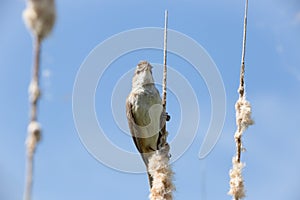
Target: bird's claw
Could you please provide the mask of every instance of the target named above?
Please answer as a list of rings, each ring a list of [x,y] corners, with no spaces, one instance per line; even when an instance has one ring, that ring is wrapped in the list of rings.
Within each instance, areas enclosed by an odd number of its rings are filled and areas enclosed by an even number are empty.
[[[166,112],[167,117],[166,115],[166,121],[170,121],[171,118],[169,114]]]
[[[171,117],[170,116],[167,112],[163,113],[162,114],[162,118],[166,121],[170,121]]]

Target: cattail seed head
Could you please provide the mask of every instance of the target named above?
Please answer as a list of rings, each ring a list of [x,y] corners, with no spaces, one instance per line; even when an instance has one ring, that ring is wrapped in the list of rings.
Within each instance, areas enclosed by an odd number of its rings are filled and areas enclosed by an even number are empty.
[[[230,177],[230,189],[228,193],[230,195],[234,198],[232,199],[241,199],[245,197],[244,180],[243,181],[242,171],[245,165],[246,164],[237,161],[236,157],[233,157],[232,161],[233,167],[230,171],[229,173]]]
[[[42,40],[43,39],[50,33],[52,29],[55,22],[55,17],[56,19],[54,0],[27,0],[27,7],[23,12],[23,18],[26,25],[30,30],[33,34],[33,35]]]
[[[240,137],[243,133],[249,126],[254,124],[254,122],[251,117],[252,112],[251,111],[251,104],[244,98],[246,97],[241,97],[243,98],[239,98],[235,105],[236,113],[236,122],[238,129],[235,135],[235,139],[236,138]]]
[[[151,189],[150,200],[172,200],[172,193],[175,189],[175,187],[172,182],[173,176],[173,172],[169,164],[169,156],[168,151],[157,151],[149,160],[149,172],[153,178],[153,185]]]

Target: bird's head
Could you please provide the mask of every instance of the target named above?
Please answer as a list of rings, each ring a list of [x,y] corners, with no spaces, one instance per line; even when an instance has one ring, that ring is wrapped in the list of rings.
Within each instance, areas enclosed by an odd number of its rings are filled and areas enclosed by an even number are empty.
[[[153,84],[154,82],[154,80],[152,76],[152,67],[149,62],[145,61],[141,61],[137,66],[135,72],[132,82],[133,87],[138,86],[144,86],[148,84]]]
[[[152,75],[152,68],[153,68],[148,61],[140,61],[137,66],[135,72],[136,76],[137,75],[144,72],[150,72]]]

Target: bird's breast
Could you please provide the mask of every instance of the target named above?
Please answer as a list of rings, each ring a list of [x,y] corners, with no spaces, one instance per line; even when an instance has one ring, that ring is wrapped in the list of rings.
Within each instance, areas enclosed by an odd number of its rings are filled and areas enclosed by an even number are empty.
[[[145,126],[151,123],[151,121],[153,122],[159,120],[161,113],[161,108],[160,110],[161,104],[161,99],[158,92],[157,91],[147,90],[142,90],[144,91],[140,91],[133,96],[132,101],[132,111],[134,115],[137,125],[144,126]]]

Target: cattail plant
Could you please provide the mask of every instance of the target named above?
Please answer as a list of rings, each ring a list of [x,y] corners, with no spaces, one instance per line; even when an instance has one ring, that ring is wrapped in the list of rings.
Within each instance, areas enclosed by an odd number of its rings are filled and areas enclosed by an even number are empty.
[[[168,133],[166,129],[166,123],[162,128],[162,135],[159,148],[150,158],[149,161],[149,172],[153,179],[153,183],[152,187],[150,191],[150,200],[172,200],[173,198],[172,192],[175,190],[175,186],[173,184],[172,179],[174,174],[169,163],[170,156],[169,152],[170,148],[167,142],[167,137]],[[163,90],[162,99],[163,113],[166,113],[166,97],[167,91],[166,93],[167,75],[167,30],[168,12],[166,9],[165,14],[164,40],[164,54],[163,58],[164,58],[163,64],[164,68],[163,73]]]
[[[236,144],[236,154],[232,160],[233,167],[230,171],[230,189],[228,194],[232,196],[234,200],[238,200],[244,198],[245,196],[244,179],[243,181],[242,171],[245,164],[241,160],[241,154],[243,149],[242,142],[242,136],[245,131],[248,127],[254,123],[251,117],[251,107],[250,103],[246,100],[245,91],[244,81],[245,67],[245,58],[246,42],[247,20],[248,4],[248,0],[246,0],[245,8],[244,25],[243,41],[242,56],[241,62],[240,81],[239,87],[238,89],[239,97],[235,105],[236,115],[236,121],[237,129],[234,136]]]
[[[32,74],[32,78],[29,87],[29,101],[31,106],[30,111],[30,118],[28,128],[27,127],[28,135],[26,140],[27,156],[27,169],[25,187],[24,196],[24,200],[30,200],[31,198],[32,187],[33,179],[33,165],[34,155],[36,148],[37,144],[40,140],[41,136],[41,127],[38,122],[37,113],[37,109],[38,103],[41,93],[39,86],[40,59],[41,43],[42,41],[51,31],[55,22],[55,9],[54,0],[27,0],[27,6],[23,13],[23,18],[26,25],[29,30],[32,34],[34,41],[34,58]]]

